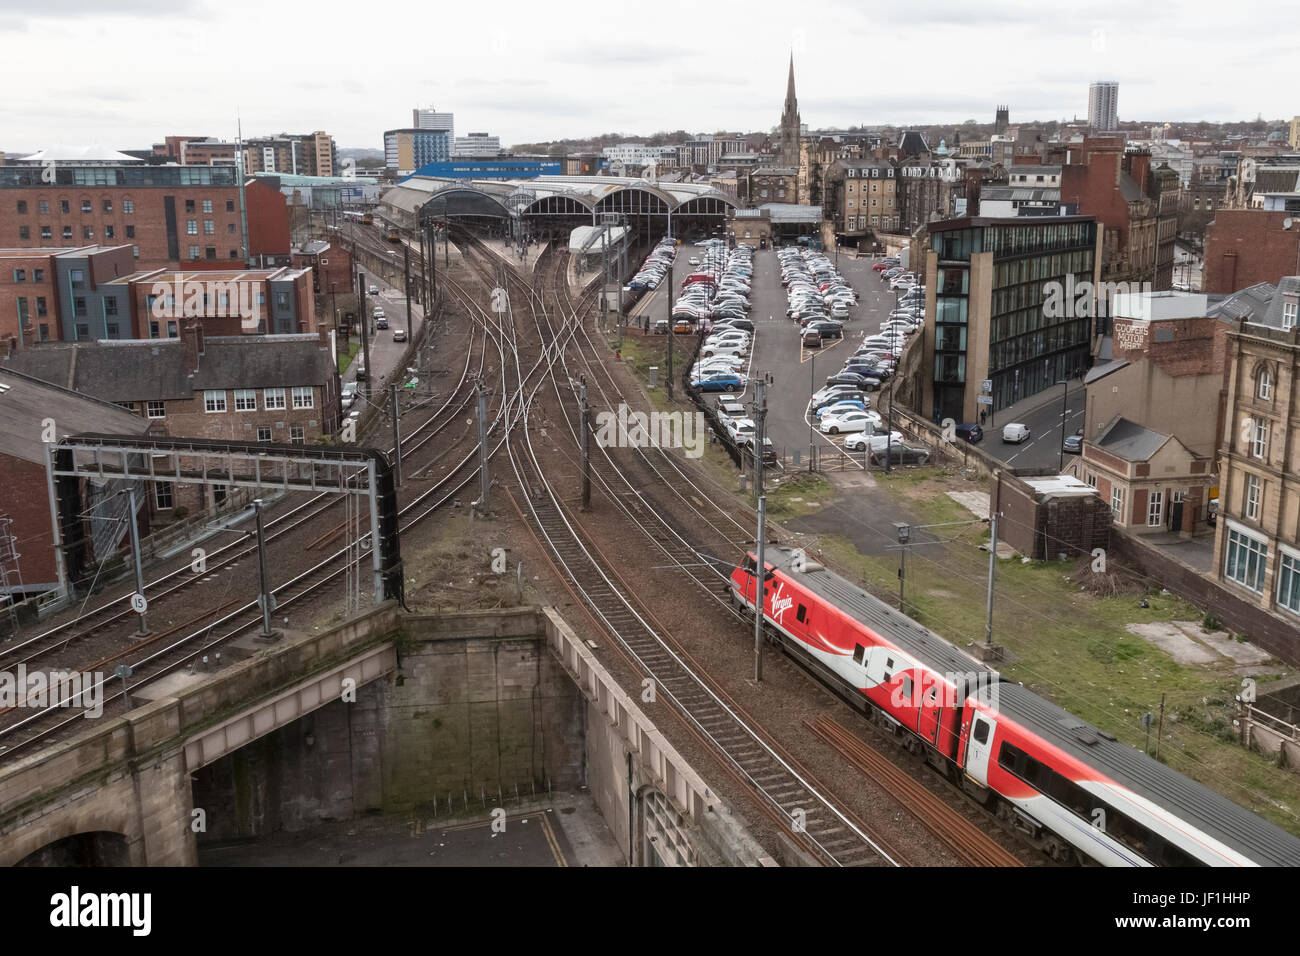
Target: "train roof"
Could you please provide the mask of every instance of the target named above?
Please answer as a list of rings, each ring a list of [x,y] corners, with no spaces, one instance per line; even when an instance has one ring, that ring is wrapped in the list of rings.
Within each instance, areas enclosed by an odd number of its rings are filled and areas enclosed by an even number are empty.
[[[997,685],[997,710],[1058,748],[1138,794],[1166,808],[1241,853],[1264,865],[1300,866],[1300,839],[1216,792],[1180,774],[1137,749],[1096,728],[1017,683],[1004,682]],[[985,701],[991,689],[985,687],[978,696]]]
[[[791,565],[797,553],[793,548],[765,548],[765,559],[768,564],[789,574],[804,586],[895,644],[901,649],[914,655],[928,666],[945,675],[978,674],[997,681],[996,671],[833,571],[805,559],[805,571],[795,571]]]

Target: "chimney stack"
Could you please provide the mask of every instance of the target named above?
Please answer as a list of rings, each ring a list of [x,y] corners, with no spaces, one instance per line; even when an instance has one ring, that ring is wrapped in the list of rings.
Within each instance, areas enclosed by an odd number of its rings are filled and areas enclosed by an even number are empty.
[[[186,355],[186,364],[189,372],[198,371],[201,357],[204,351],[203,334],[201,323],[194,321],[183,328],[183,338]]]
[[[322,321],[317,321],[316,328],[321,348],[328,348],[329,344],[329,334],[326,327],[326,323]]]

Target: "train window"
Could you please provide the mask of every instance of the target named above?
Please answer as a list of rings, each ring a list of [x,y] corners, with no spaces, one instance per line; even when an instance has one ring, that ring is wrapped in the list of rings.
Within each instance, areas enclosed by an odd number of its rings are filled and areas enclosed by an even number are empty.
[[[856,644],[853,656],[854,662],[861,665],[864,661],[865,657],[865,647],[860,644]]]
[[[1000,748],[998,762],[1000,766],[1018,775],[1022,774],[1024,751],[1004,741]]]
[[[983,720],[977,719],[973,735],[977,743],[984,744],[988,742],[989,732],[990,727],[989,723]]]
[[[747,556],[742,564],[742,568],[746,573],[753,574],[756,569],[756,559],[751,556]]]
[[[886,666],[891,669],[894,667],[894,660],[892,657],[888,657],[886,662]]]
[[[796,617],[800,623],[805,623],[807,618],[806,607],[799,604]]]
[[[910,706],[913,702],[913,682],[911,678],[905,676],[902,681],[902,700],[905,706]]]

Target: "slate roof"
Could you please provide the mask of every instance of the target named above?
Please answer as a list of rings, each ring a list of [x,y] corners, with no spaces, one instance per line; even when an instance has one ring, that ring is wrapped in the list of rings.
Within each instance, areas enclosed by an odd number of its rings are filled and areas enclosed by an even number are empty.
[[[45,453],[41,425],[45,418],[53,418],[58,437],[86,432],[139,435],[148,431],[150,424],[148,420],[109,403],[91,398],[0,366],[0,454],[45,466]]]
[[[1277,290],[1262,315],[1257,313],[1253,321],[1278,329],[1283,329],[1282,312],[1284,302],[1287,297],[1294,297],[1300,294],[1300,276],[1289,276],[1281,278]]]
[[[320,384],[334,370],[328,353],[315,334],[206,337],[197,372],[188,369],[183,338],[66,343],[39,346],[16,353],[0,366],[108,402],[191,399],[194,390],[304,386]]]
[[[1127,461],[1147,461],[1169,440],[1170,436],[1159,433],[1120,416],[1109,425],[1094,444]]]
[[[1119,189],[1123,198],[1127,202],[1136,202],[1144,200],[1146,197],[1142,189],[1128,173],[1121,172],[1119,180]]]
[[[1213,299],[1207,309],[1208,316],[1231,322],[1242,319],[1249,321],[1257,321],[1269,311],[1270,303],[1276,300],[1280,301],[1276,295],[1277,287],[1267,282],[1260,282],[1221,298]],[[1280,305],[1278,324],[1280,328]]]

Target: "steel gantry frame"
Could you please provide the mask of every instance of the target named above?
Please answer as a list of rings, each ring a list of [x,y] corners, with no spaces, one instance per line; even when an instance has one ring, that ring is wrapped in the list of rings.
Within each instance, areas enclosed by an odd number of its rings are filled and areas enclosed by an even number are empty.
[[[391,467],[382,452],[375,449],[346,450],[321,447],[180,438],[79,434],[46,444],[47,477],[60,596],[68,599],[70,591],[67,548],[81,546],[67,542],[64,531],[78,522],[80,480],[213,484],[278,491],[300,491],[365,496],[369,504],[374,599],[377,605],[387,597],[402,600],[402,569],[398,531],[396,490]]]

